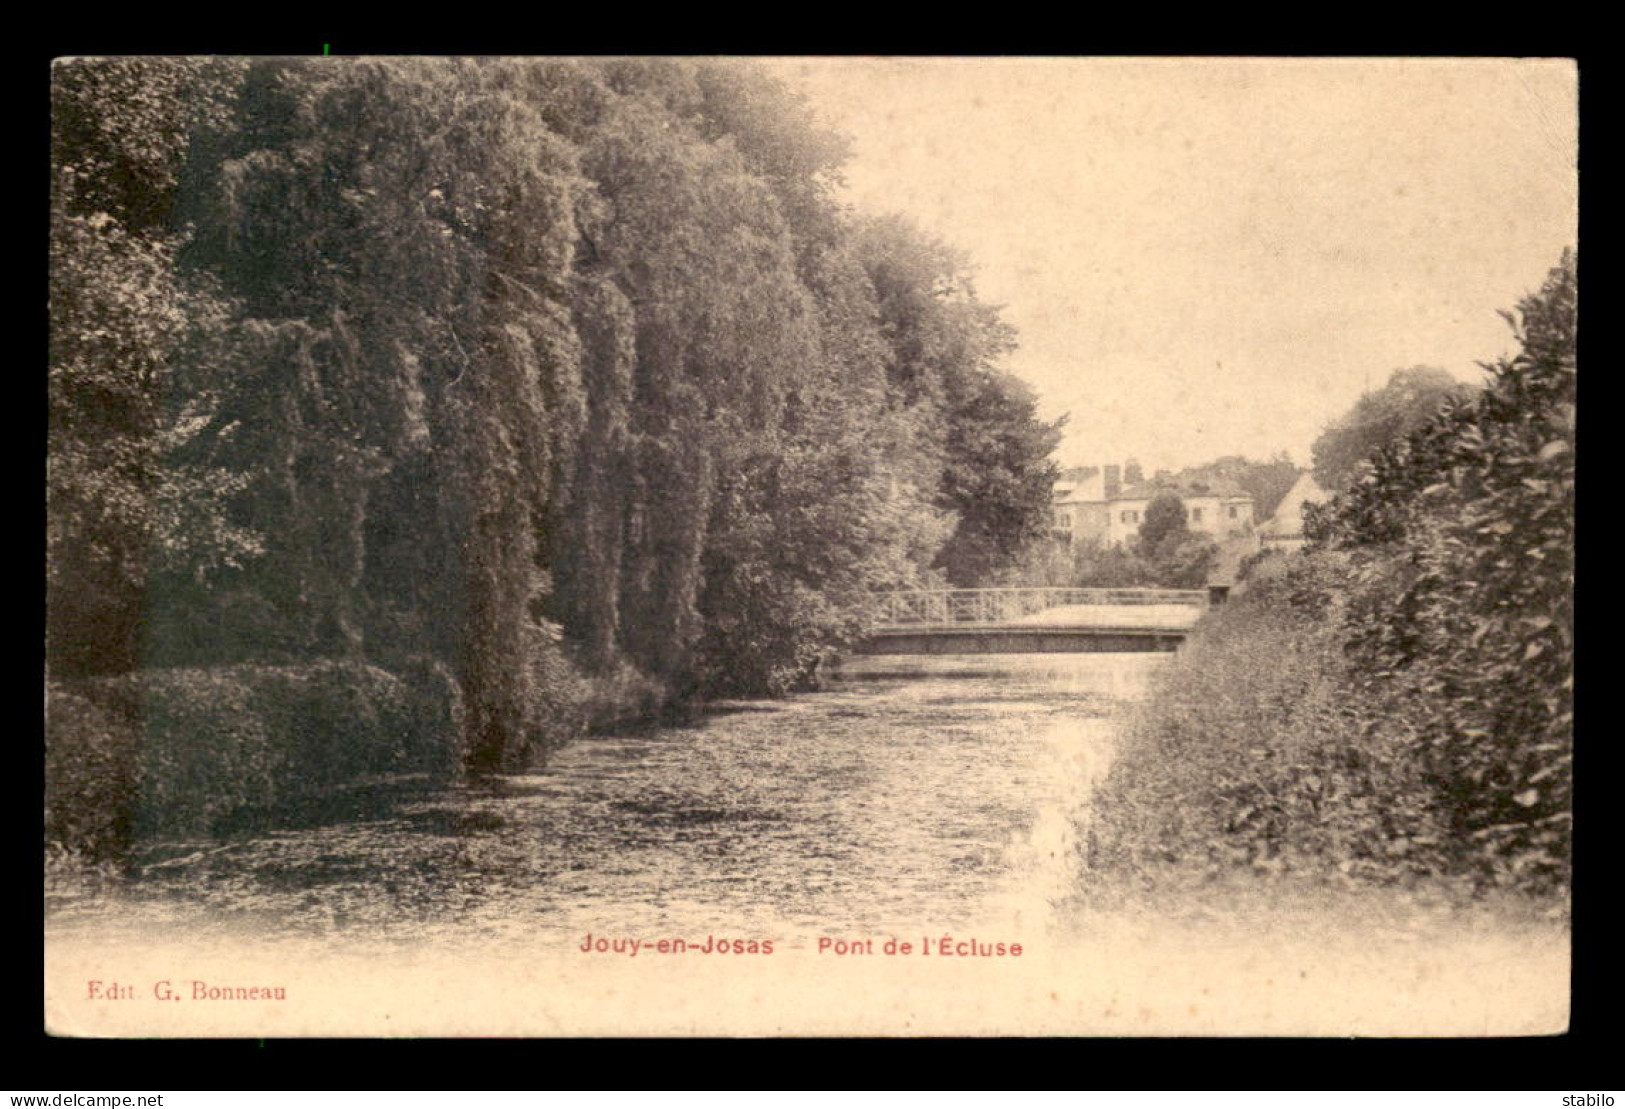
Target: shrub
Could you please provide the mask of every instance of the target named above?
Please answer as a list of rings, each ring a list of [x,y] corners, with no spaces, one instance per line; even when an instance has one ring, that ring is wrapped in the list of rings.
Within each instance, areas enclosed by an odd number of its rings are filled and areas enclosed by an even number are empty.
[[[531,643],[529,681],[522,741],[518,749],[509,752],[503,769],[525,770],[548,753],[584,732],[588,723],[591,688],[563,651],[558,626],[544,624],[530,630]]]
[[[1160,875],[1214,876],[1240,867],[1269,872],[1396,881],[1445,871],[1449,840],[1424,767],[1413,755],[1412,737],[1394,727],[1393,707],[1351,692],[1339,637],[1316,606],[1342,569],[1324,561],[1275,578],[1206,617],[1123,733],[1117,756],[1096,801],[1090,832],[1092,864],[1154,880]]]
[[[1149,586],[1154,583],[1154,569],[1129,546],[1106,546],[1098,542],[1079,543],[1075,557],[1075,575],[1069,584],[1082,587],[1117,588]]]
[[[1346,551],[1359,572],[1351,578],[1344,630],[1355,683],[1364,691],[1382,690],[1405,707],[1457,843],[1469,845],[1461,859],[1484,882],[1515,888],[1560,891],[1568,887],[1572,806],[1573,609],[1577,262],[1567,253],[1536,296],[1526,298],[1512,322],[1523,351],[1488,367],[1491,385],[1470,403],[1450,404],[1432,420],[1377,453],[1350,489],[1315,516],[1321,542]]]
[[[451,770],[457,754],[455,685],[428,683],[411,688],[391,674],[361,663],[326,661],[304,666],[150,670],[110,678],[51,684],[47,691],[47,841],[102,858],[120,855],[141,839],[209,833],[230,815],[301,801],[364,774]]]
[[[1514,765],[1530,775],[1526,759],[1544,734],[1526,718],[1475,728],[1481,708],[1457,700],[1465,678],[1447,686],[1441,667],[1452,661],[1437,645],[1406,630],[1410,592],[1426,572],[1407,562],[1360,552],[1317,552],[1270,561],[1255,573],[1248,592],[1205,618],[1123,731],[1116,759],[1096,799],[1089,836],[1091,864],[1156,882],[1215,877],[1239,868],[1299,876],[1407,884],[1424,877],[1537,893],[1562,892],[1567,880],[1566,823],[1537,808],[1547,795],[1567,797],[1566,751],[1553,747],[1543,796],[1505,801]],[[1401,670],[1372,671],[1372,658],[1396,659],[1402,649],[1413,653]],[[1505,675],[1520,703],[1532,692]]]
[[[656,719],[672,708],[674,699],[670,688],[665,684],[644,674],[622,659],[605,673],[594,675],[587,679],[586,723],[589,730],[599,731]]]
[[[45,823],[47,840],[60,848],[58,855],[82,852],[96,858],[112,857],[131,842],[139,789],[140,729],[130,717],[96,704],[79,686],[53,682],[47,685],[46,742],[46,794]]]
[[[1165,588],[1201,588],[1208,583],[1218,557],[1218,546],[1200,535],[1172,533],[1164,538],[1152,563],[1153,578],[1156,585]]]

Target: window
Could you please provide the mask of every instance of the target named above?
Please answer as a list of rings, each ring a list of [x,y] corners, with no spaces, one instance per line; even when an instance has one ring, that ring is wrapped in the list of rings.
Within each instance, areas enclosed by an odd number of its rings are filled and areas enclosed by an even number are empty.
[[[1129,510],[1121,512],[1121,523],[1135,523],[1138,519],[1138,512]]]
[[[1193,522],[1200,523],[1203,519],[1203,509],[1199,508],[1193,508],[1191,511],[1191,517]]]
[[[1232,520],[1238,518],[1239,510],[1237,506],[1229,506],[1229,516]]]

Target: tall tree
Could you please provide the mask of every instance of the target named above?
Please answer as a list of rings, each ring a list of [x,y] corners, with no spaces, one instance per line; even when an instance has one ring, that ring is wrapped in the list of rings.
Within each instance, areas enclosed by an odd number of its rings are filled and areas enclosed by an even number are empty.
[[[1460,382],[1446,371],[1424,365],[1394,371],[1385,387],[1363,395],[1350,411],[1326,428],[1311,448],[1316,481],[1329,491],[1346,488],[1358,465],[1388,443],[1394,442],[1428,421],[1446,401],[1470,398],[1477,390],[1475,386]]]
[[[227,322],[227,306],[210,283],[182,272],[176,258],[187,237],[175,215],[180,184],[189,172],[189,149],[221,125],[238,67],[200,60],[86,59],[60,62],[53,68],[48,506],[48,659],[53,672],[67,674],[129,670],[141,664],[155,573],[203,584],[260,553],[262,536],[228,517],[227,503],[246,481],[242,472],[219,462],[235,428],[221,416],[223,384],[214,368],[238,361]]]
[[[241,305],[244,329],[258,347],[235,396],[242,462],[259,470],[241,511],[274,540],[245,585],[268,600],[304,655],[433,654],[452,660],[468,698],[468,746],[474,762],[490,767],[525,749],[542,708],[531,665],[546,630],[535,618],[550,583],[539,555],[548,503],[567,467],[584,414],[577,343],[568,312],[574,245],[575,157],[526,102],[515,64],[367,59],[335,66],[313,61],[256,62],[245,83],[235,144],[221,152],[189,264],[214,271]]]
[[[987,374],[948,413],[948,434],[941,503],[958,514],[958,525],[939,560],[951,582],[972,586],[990,581],[1000,568],[1014,563],[1029,546],[1047,537],[1054,483],[1059,471],[1051,456],[1061,438],[1061,422],[1047,423],[1036,419],[1034,392],[1023,382],[1009,374]]]
[[[940,476],[934,481],[936,505],[957,515],[956,529],[937,561],[951,583],[978,585],[1018,558],[1025,546],[1046,536],[1053,485],[1058,470],[1050,457],[1061,436],[1061,424],[1039,421],[1032,391],[996,366],[999,359],[1014,347],[1014,333],[993,308],[978,299],[964,257],[895,217],[865,224],[859,246],[876,293],[882,332],[889,346],[888,379],[891,404],[917,424],[922,443],[942,446],[921,452],[941,462]]]

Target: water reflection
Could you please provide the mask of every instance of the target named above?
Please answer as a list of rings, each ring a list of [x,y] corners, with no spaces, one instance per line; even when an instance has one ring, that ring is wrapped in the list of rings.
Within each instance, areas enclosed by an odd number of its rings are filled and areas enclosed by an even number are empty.
[[[1012,690],[1032,691],[1041,686],[1046,692],[1099,694],[1118,700],[1134,700],[1144,696],[1150,678],[1168,658],[1151,652],[1149,658],[1133,654],[1087,653],[855,656],[844,660],[830,672],[835,684],[914,680],[986,682],[1003,678]]]

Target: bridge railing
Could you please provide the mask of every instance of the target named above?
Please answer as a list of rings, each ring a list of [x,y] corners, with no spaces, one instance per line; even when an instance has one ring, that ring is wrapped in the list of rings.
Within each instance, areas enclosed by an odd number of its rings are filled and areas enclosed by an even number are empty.
[[[1056,607],[1076,605],[1101,606],[1171,605],[1206,607],[1209,595],[1203,590],[1130,588],[1016,587],[1010,588],[893,591],[873,594],[876,602],[875,619],[878,627],[920,627],[1006,624]]]

